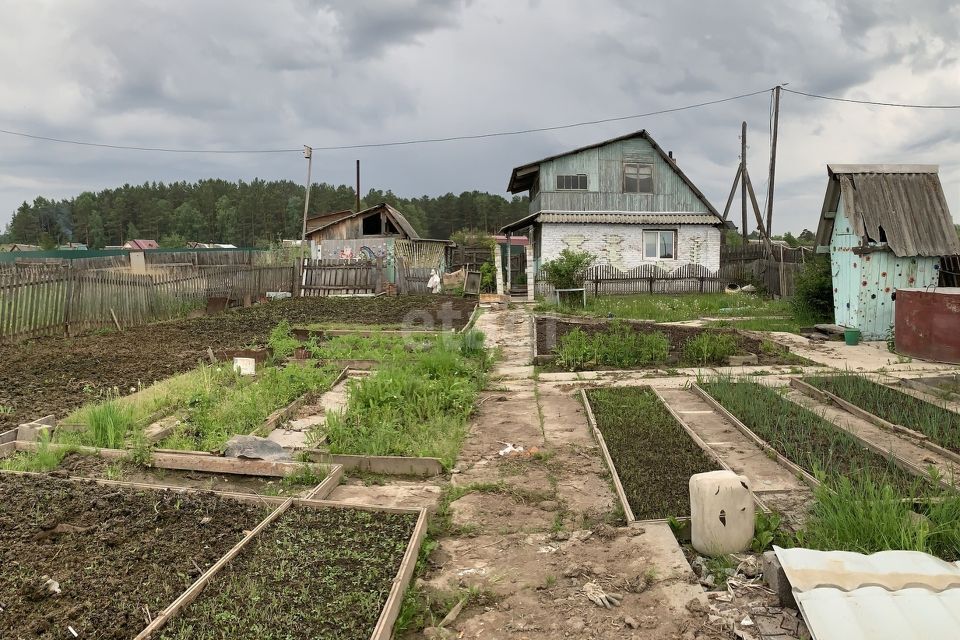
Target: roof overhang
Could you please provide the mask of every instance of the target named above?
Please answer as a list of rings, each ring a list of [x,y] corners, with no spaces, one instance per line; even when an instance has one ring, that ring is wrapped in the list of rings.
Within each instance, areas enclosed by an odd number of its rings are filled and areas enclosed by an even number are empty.
[[[611,212],[607,211],[591,212],[556,211],[539,211],[502,227],[499,233],[511,233],[538,224],[612,224],[657,225],[702,225],[718,227],[729,226],[717,217],[709,213],[669,212]]]

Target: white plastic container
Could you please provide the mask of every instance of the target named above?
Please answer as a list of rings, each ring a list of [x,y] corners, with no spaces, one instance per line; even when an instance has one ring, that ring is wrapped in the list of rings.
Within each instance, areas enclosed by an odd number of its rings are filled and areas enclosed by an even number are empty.
[[[244,357],[234,357],[233,359],[234,369],[242,376],[253,376],[256,372],[256,361],[254,358]]]
[[[691,513],[691,526],[692,546],[701,554],[713,557],[730,553],[741,552],[749,547],[754,535],[755,519],[755,505],[747,478],[726,470],[721,470],[693,475],[689,482]]]

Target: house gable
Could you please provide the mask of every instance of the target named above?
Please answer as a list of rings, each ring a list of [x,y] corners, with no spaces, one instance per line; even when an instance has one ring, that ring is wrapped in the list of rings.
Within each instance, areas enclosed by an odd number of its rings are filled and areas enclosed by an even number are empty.
[[[632,212],[655,213],[707,213],[719,217],[715,209],[672,159],[644,130],[515,168],[508,189],[515,193],[529,188],[531,197],[530,212]],[[651,172],[650,182],[637,192],[625,192],[625,165]]]

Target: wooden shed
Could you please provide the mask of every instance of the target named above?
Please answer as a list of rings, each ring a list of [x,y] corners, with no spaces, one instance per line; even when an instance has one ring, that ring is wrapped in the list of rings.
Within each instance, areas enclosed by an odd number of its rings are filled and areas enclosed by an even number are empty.
[[[864,340],[882,340],[890,335],[894,322],[895,294],[898,288],[919,288],[937,285],[939,280],[940,256],[960,254],[960,245],[940,182],[937,165],[828,165],[828,182],[817,234],[817,252],[830,254],[831,260],[836,324],[860,330]]]
[[[348,259],[364,257],[372,259],[387,256],[394,239],[412,240],[419,239],[417,232],[397,209],[384,202],[356,212],[347,210],[322,214],[307,218],[307,238],[314,250],[315,257],[324,258],[343,258]]]

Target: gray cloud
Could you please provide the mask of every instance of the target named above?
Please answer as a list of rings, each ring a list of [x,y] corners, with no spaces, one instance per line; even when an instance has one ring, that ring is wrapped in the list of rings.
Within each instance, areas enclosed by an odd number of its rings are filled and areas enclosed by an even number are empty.
[[[0,127],[59,137],[132,145],[209,148],[326,146],[510,130],[658,110],[753,91],[787,81],[798,91],[916,102],[960,102],[960,8],[948,1],[916,3],[906,12],[899,2],[820,0],[814,3],[697,2],[643,3],[621,0],[531,2],[443,0],[279,0],[270,3],[93,1],[82,3],[0,1],[0,56],[7,62],[0,92]],[[404,196],[478,189],[502,193],[511,168],[526,161],[644,127],[669,150],[717,206],[722,208],[738,159],[740,121],[748,120],[750,172],[759,187],[767,170],[768,94],[702,109],[555,132],[450,144],[317,153],[314,166],[319,181],[352,183],[353,159],[363,160],[365,187],[391,188]],[[888,110],[825,102],[784,93],[775,230],[813,228],[818,214],[827,161],[938,162],[956,213],[960,191],[960,123],[950,113]],[[4,225],[20,201],[40,195],[59,197],[130,182],[262,177],[303,180],[300,154],[254,156],[164,155],[70,147],[0,136],[0,225]]]

